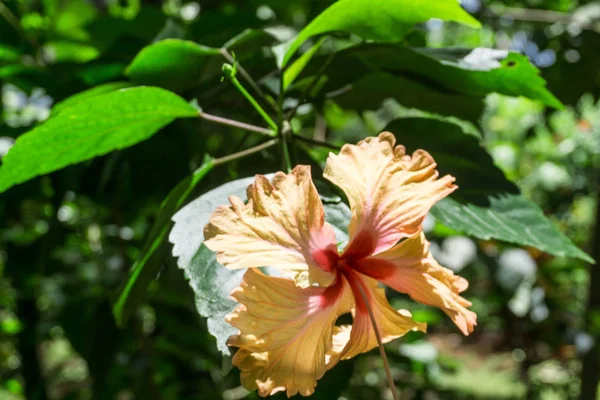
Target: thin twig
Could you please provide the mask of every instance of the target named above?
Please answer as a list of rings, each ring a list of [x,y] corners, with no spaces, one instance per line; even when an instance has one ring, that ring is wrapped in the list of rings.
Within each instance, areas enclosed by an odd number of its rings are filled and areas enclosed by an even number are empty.
[[[270,136],[274,136],[277,134],[274,130],[257,126],[234,120],[205,113],[206,112],[200,112],[199,115],[202,118],[213,122],[221,124],[235,127],[243,129],[250,131],[259,133]]]
[[[352,84],[348,84],[340,88],[327,93],[323,96],[327,99],[335,98],[336,97],[344,94],[351,91],[353,89],[353,85]]]
[[[340,147],[337,146],[333,144],[327,142],[309,138],[302,136],[298,134],[295,133],[291,135],[293,138],[307,143],[324,147],[329,148],[335,150],[340,150]]]
[[[518,8],[514,7],[503,7],[493,8],[489,7],[485,9],[487,16],[512,18],[518,20],[536,22],[541,22],[552,23],[562,21],[569,18],[569,14],[567,13],[550,10]]]
[[[35,47],[36,43],[31,39],[27,35],[23,29],[18,19],[10,9],[6,6],[2,0],[0,0],[0,15],[6,20],[8,24],[12,26],[18,34],[30,44]]]
[[[549,24],[558,23],[568,24],[571,22],[577,22],[577,14],[589,14],[584,7],[589,7],[584,5],[577,9],[571,13],[550,10],[521,8],[515,7],[488,7],[483,10],[482,15],[489,18],[507,18],[519,21],[547,23]],[[600,33],[600,28],[589,21],[588,23],[578,23],[581,29],[587,30]]]
[[[289,121],[294,117],[297,112],[299,107],[304,104],[310,95],[310,93],[316,85],[321,78],[327,68],[332,61],[336,53],[331,53],[318,71],[314,78],[298,100],[298,102],[294,108],[287,114],[286,119]]]
[[[315,116],[315,127],[313,135],[313,139],[324,142],[326,140],[327,124],[326,120],[322,113],[321,112],[317,112]]]
[[[256,153],[273,146],[278,143],[279,139],[276,138],[269,141],[248,149],[235,153],[219,158],[213,159],[212,163],[215,166],[223,164],[233,160],[237,159]]]
[[[373,312],[371,308],[366,294],[362,286],[362,281],[358,281],[356,285],[360,293],[364,303],[368,311],[376,337],[380,354],[383,360],[384,366],[385,371],[389,386],[394,400],[400,400],[393,379],[381,337]]]

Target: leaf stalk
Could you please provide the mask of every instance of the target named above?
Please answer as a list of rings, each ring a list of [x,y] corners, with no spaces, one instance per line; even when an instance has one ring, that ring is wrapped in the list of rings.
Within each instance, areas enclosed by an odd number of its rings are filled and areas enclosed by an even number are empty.
[[[200,111],[199,114],[200,118],[214,122],[219,124],[226,125],[239,128],[269,136],[276,136],[276,131],[267,128],[263,128],[258,126],[222,117],[213,115]]]
[[[329,148],[333,150],[340,150],[340,147],[333,144],[315,139],[305,137],[295,133],[293,133],[292,136],[294,139],[313,145]]]
[[[256,153],[273,146],[278,143],[280,139],[277,138],[253,147],[242,151],[238,152],[222,157],[213,159],[212,164],[213,166],[217,166],[252,154]]]
[[[243,86],[236,77],[237,67],[229,64],[224,64],[223,67],[224,76],[232,82],[232,83],[238,90],[249,102],[273,130],[278,130],[278,126],[260,105],[252,96]]]

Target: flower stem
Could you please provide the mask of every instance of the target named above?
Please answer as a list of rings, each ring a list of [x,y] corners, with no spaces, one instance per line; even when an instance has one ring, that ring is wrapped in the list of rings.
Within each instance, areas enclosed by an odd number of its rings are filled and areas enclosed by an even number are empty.
[[[224,64],[223,69],[225,77],[230,80],[233,84],[238,90],[244,96],[267,123],[273,130],[279,130],[277,125],[260,105],[252,96],[242,85],[236,77],[236,67],[229,64]]]
[[[230,119],[209,114],[202,111],[199,112],[199,116],[204,119],[217,123],[221,124],[235,127],[243,129],[254,132],[260,133],[264,135],[273,136],[277,135],[275,130],[265,128]]]
[[[0,0],[0,16],[4,18],[9,25],[14,28],[17,33],[32,46],[35,47],[36,41],[28,37],[26,32],[23,29],[17,16],[6,6],[2,0]]]
[[[248,149],[238,152],[223,157],[212,159],[212,165],[215,166],[219,165],[244,157],[256,153],[268,148],[276,144],[280,140],[276,138],[269,141]]]
[[[287,173],[290,173],[292,169],[291,165],[291,160],[288,147],[287,142],[283,137],[281,141],[282,143],[282,147],[283,159],[285,167]]]
[[[366,294],[362,286],[362,282],[358,282],[357,287],[366,306],[376,337],[380,354],[383,360],[385,370],[388,383],[394,400],[400,400],[393,379],[381,337],[373,312],[370,305]]]

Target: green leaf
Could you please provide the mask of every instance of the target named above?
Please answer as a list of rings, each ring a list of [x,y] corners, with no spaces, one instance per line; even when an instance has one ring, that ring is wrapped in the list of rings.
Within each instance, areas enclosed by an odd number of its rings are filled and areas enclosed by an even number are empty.
[[[378,109],[385,99],[392,98],[396,100],[403,106],[411,108],[416,108],[441,115],[452,116],[476,123],[483,110],[483,103],[481,99],[443,92],[402,76],[396,76],[383,72],[378,72],[366,76],[349,86],[347,90],[341,94],[331,98],[342,107],[361,111]]]
[[[125,74],[136,82],[142,84],[154,85],[177,91],[196,86],[202,78],[202,71],[211,62],[215,62],[215,57],[222,63],[224,59],[220,54],[220,49],[203,46],[190,41],[174,39],[167,39],[152,44],[142,49],[127,68]]]
[[[200,45],[195,42],[177,39],[165,39],[147,46],[140,51],[125,71],[126,76],[138,83],[158,86],[178,92],[191,89],[208,80],[220,75],[222,65],[226,60],[221,53],[222,49]],[[239,61],[255,54],[257,49],[264,46],[269,46],[275,40],[273,36],[264,30],[247,29],[228,41],[223,47],[235,53]]]
[[[332,225],[334,229],[337,242],[343,246],[348,239],[348,226],[352,216],[352,212],[348,206],[340,199],[334,202],[329,202],[322,198],[324,208],[326,217],[326,221]]]
[[[18,64],[8,64],[10,65],[0,66],[0,78],[5,79],[11,78],[15,76],[23,75],[29,73],[36,73],[40,71],[34,67],[25,66]]]
[[[465,132],[459,125],[441,119],[429,118],[401,118],[393,121],[386,126],[385,130],[394,133],[399,144],[404,145],[410,154],[417,149],[424,149],[432,155],[438,165],[438,169],[442,175],[449,174],[456,178],[456,184],[460,187],[453,195],[465,201],[477,202],[481,201],[486,202],[489,195],[504,193],[519,193],[517,186],[506,178],[504,174],[494,163],[492,158],[481,145],[478,137]]]
[[[421,23],[433,18],[462,23],[478,29],[480,24],[460,7],[459,2],[455,0],[380,0],[376,1],[366,0],[339,0],[325,10],[301,31],[285,54],[283,65],[286,65],[297,50],[306,40],[313,36],[333,32],[342,32],[357,35],[363,39],[384,42],[399,42],[415,24]]]
[[[225,315],[232,311],[236,304],[228,295],[242,280],[245,270],[228,270],[216,261],[215,254],[203,245],[204,238],[203,233],[204,226],[208,223],[209,218],[218,206],[228,203],[228,197],[233,195],[246,200],[246,188],[254,181],[254,177],[250,177],[233,181],[220,186],[204,194],[184,207],[173,217],[174,225],[169,236],[169,240],[173,245],[173,256],[177,258],[177,263],[189,280],[190,285],[195,292],[197,309],[200,315],[207,318],[208,330],[216,338],[218,350],[229,356],[230,352],[226,344],[228,337],[237,331],[225,321]]]
[[[446,92],[450,95],[481,98],[493,92],[511,96],[521,96],[539,101],[547,106],[558,108],[563,107],[559,100],[546,88],[545,81],[540,75],[539,70],[523,55],[500,50],[480,48],[474,49],[453,49],[411,48],[393,44],[368,43],[350,48],[337,53],[323,75],[328,79],[322,90],[326,92],[332,92],[351,84],[355,84],[368,75],[380,70],[400,79],[408,79],[437,92]],[[326,60],[327,56],[318,56],[313,58],[300,75],[300,82],[311,81]]]
[[[197,311],[202,316],[207,318],[207,327],[210,334],[216,338],[217,348],[222,354],[227,355],[231,354],[226,342],[230,336],[237,333],[237,329],[226,322],[225,316],[232,312],[236,305],[235,301],[230,298],[230,292],[241,284],[245,270],[231,270],[227,269],[217,262],[215,254],[202,243],[199,249],[192,259],[188,267],[184,269],[190,285],[195,293]]]
[[[20,332],[23,327],[19,320],[9,315],[4,317],[0,321],[0,331],[7,335],[14,335]]]
[[[133,85],[129,82],[111,82],[109,83],[103,84],[81,92],[73,95],[60,102],[53,106],[51,116],[54,116],[64,109],[72,106],[81,102],[81,101],[90,99],[94,97],[112,92],[121,89],[130,87]]]
[[[94,86],[122,77],[127,64],[119,62],[110,62],[106,63],[100,61],[93,64],[88,64],[76,74],[89,86]]]
[[[177,118],[197,116],[197,110],[180,97],[163,89],[148,87],[135,87],[93,97],[65,109],[56,116],[30,131],[20,136],[3,159],[3,164],[0,168],[0,192],[36,176],[49,173],[60,169],[113,151],[131,146],[147,139],[160,129]]]
[[[411,48],[394,45],[368,44],[348,50],[333,68],[361,61],[364,65],[395,73],[409,73],[426,78],[451,91],[470,96],[482,97],[493,92],[511,96],[520,96],[539,101],[548,106],[562,109],[562,103],[547,89],[538,69],[530,63],[526,56],[517,53],[500,50],[484,48],[468,49]],[[354,62],[346,58],[345,54],[352,58],[357,58]]]
[[[545,217],[541,209],[534,203],[519,195],[503,195],[495,197],[490,197],[488,206],[484,207],[467,204],[462,204],[451,198],[442,199],[432,210],[432,214],[443,224],[459,232],[485,240],[494,239],[524,246],[530,246],[553,255],[558,256],[579,258],[590,263],[595,263],[592,258],[576,246],[549,220]]]
[[[99,49],[92,45],[73,41],[63,40],[59,40],[46,43],[44,47],[44,51],[48,58],[54,63],[74,62],[77,63],[85,63],[95,59],[100,55]]]
[[[236,53],[236,57],[238,52],[253,51],[261,47],[270,46],[275,41],[275,37],[267,31],[260,29],[246,29],[228,41],[222,46],[225,48]]]
[[[283,80],[283,86],[284,92],[300,74],[318,50],[319,50],[325,39],[326,38],[322,38],[306,52],[293,63],[284,71]]]
[[[93,21],[98,13],[98,9],[92,4],[85,0],[73,0],[64,3],[60,3],[61,8],[54,17],[53,26],[54,30],[62,37],[77,40],[84,41],[88,39],[90,35],[85,31],[84,27],[88,24]]]
[[[591,258],[577,247],[548,220],[538,206],[518,194],[518,188],[504,176],[503,172],[497,167],[485,149],[480,146],[479,137],[465,133],[459,125],[444,120],[432,118],[401,118],[391,122],[385,129],[395,134],[398,142],[406,146],[409,152],[421,148],[429,152],[437,163],[440,174],[450,174],[456,177],[459,188],[452,196],[439,202],[432,210],[433,215],[443,224],[456,231],[486,240],[495,239],[519,245],[534,247],[554,255],[573,257],[592,262]]]
[[[9,62],[18,62],[21,55],[21,53],[16,49],[1,43],[0,44],[0,63]]]
[[[164,258],[168,251],[168,242],[165,240],[173,225],[172,218],[175,213],[182,206],[196,186],[213,167],[213,163],[209,160],[191,175],[183,180],[174,188],[169,193],[162,203],[152,228],[147,238],[140,257],[133,266],[126,282],[119,291],[113,309],[113,314],[118,325],[122,328],[141,303],[149,285],[157,276]]]

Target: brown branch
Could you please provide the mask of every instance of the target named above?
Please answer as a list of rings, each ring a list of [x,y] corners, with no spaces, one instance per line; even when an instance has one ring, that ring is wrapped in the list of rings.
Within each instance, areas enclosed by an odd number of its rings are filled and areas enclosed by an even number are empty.
[[[213,159],[212,163],[215,166],[223,164],[258,152],[273,146],[278,143],[279,139],[273,139],[269,141],[251,148],[219,158]]]

